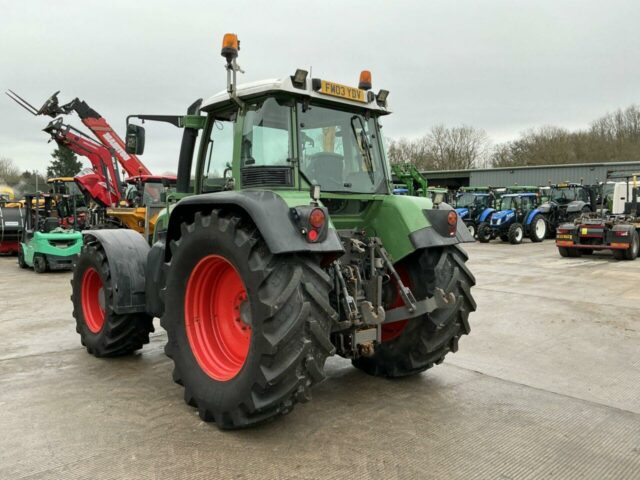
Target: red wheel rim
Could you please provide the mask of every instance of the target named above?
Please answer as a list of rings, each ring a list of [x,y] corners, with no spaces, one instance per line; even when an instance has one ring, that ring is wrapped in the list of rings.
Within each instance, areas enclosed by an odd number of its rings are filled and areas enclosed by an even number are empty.
[[[102,281],[97,271],[92,267],[86,270],[82,278],[81,293],[82,308],[85,322],[90,331],[94,333],[100,332],[104,324],[104,293]]]
[[[404,330],[408,324],[408,320],[399,320],[399,321],[383,324],[381,328],[381,342],[387,342],[393,340],[399,336]],[[408,271],[404,266],[395,266],[396,270],[400,276],[402,281],[406,286],[410,286]],[[395,295],[394,300],[389,309],[404,306],[404,302],[400,294],[400,290],[395,284]]]
[[[241,370],[248,356],[251,337],[251,327],[243,321],[241,314],[248,311],[249,306],[245,286],[238,272],[229,261],[219,255],[208,255],[200,260],[191,273],[187,285],[185,299],[185,321],[186,331],[191,349],[199,365],[208,376],[219,381],[227,381],[235,377]]]

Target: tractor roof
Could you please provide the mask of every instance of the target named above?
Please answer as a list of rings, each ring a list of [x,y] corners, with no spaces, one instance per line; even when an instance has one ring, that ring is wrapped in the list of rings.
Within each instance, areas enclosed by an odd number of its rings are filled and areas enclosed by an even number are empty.
[[[241,84],[237,85],[237,96],[244,100],[262,96],[271,93],[284,93],[319,100],[323,102],[344,105],[369,110],[383,115],[391,113],[386,107],[379,106],[374,97],[368,102],[369,96],[366,91],[364,97],[366,100],[362,102],[327,94],[320,93],[311,86],[321,81],[317,79],[306,80],[306,86],[299,88],[294,86],[290,77],[288,76],[281,79],[270,79]],[[214,95],[202,103],[202,109],[205,111],[233,104],[233,102],[228,92],[225,90]],[[354,88],[351,90],[359,90]]]
[[[502,195],[502,198],[509,197],[535,197],[539,196],[535,193],[525,192],[521,192],[523,193],[514,193],[506,194]]]
[[[125,181],[130,184],[133,184],[140,180],[144,183],[151,182],[160,183],[164,181],[168,182],[170,184],[174,184],[178,181],[176,176],[149,175],[137,175],[139,176],[128,177]]]

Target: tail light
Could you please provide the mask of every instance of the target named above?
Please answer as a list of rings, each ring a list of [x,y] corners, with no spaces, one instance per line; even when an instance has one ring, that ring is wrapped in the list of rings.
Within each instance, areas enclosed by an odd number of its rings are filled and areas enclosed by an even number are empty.
[[[310,206],[302,206],[291,208],[291,218],[297,226],[299,232],[308,242],[313,243],[324,241],[327,235],[328,228],[327,213],[325,208],[312,205]]]
[[[447,221],[450,226],[456,226],[457,222],[457,213],[453,210],[449,212],[447,217]]]
[[[309,223],[313,228],[319,229],[323,227],[325,223],[326,218],[325,214],[323,210],[319,208],[314,208],[311,212],[309,216]]]

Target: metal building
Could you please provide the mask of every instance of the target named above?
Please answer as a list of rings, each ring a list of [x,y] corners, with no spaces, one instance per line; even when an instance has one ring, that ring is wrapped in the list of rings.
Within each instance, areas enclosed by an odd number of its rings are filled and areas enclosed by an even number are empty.
[[[592,184],[605,180],[607,170],[637,169],[640,174],[640,161],[632,162],[614,162],[533,166],[461,170],[429,171],[423,172],[431,186],[445,186],[451,188],[458,188],[462,186],[489,186],[500,187],[512,185],[537,185],[541,186],[549,184],[567,181],[572,182],[582,182],[586,184]]]

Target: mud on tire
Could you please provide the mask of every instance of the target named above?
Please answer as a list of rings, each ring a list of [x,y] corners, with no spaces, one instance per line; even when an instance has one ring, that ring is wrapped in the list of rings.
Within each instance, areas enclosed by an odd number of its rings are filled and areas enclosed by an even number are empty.
[[[253,223],[243,216],[214,209],[210,214],[196,213],[194,220],[181,224],[181,238],[170,242],[171,258],[168,273],[165,299],[166,311],[160,322],[169,334],[165,352],[174,362],[173,380],[184,387],[185,403],[197,408],[202,421],[215,421],[218,427],[225,429],[247,427],[289,412],[297,402],[310,400],[310,387],[324,379],[323,367],[327,356],[334,352],[329,336],[331,318],[337,315],[328,302],[328,293],[331,288],[329,277],[319,266],[319,258],[293,254],[273,255]],[[191,291],[190,277],[202,260],[212,256],[222,258],[232,265],[241,279],[246,291],[243,320],[251,329],[249,345],[240,368],[229,378],[216,378],[196,356],[186,326],[185,296]],[[216,325],[216,317],[210,316],[211,325]]]
[[[433,313],[409,320],[399,334],[390,340],[380,344],[372,357],[363,357],[353,360],[352,364],[370,375],[388,377],[400,377],[419,373],[443,361],[447,353],[457,351],[460,337],[470,332],[468,317],[477,307],[469,289],[475,284],[475,279],[465,264],[468,258],[465,252],[458,246],[426,249],[415,253],[402,263],[408,272],[410,286],[417,300],[433,295],[436,287],[455,294],[459,301],[454,308],[439,310]]]
[[[95,241],[84,245],[76,263],[71,281],[72,291],[73,315],[76,321],[76,331],[80,334],[81,342],[89,353],[97,357],[115,357],[129,354],[140,349],[149,342],[149,333],[154,331],[152,317],[145,313],[116,314],[113,309],[113,290],[110,270],[107,258],[99,242]]]

